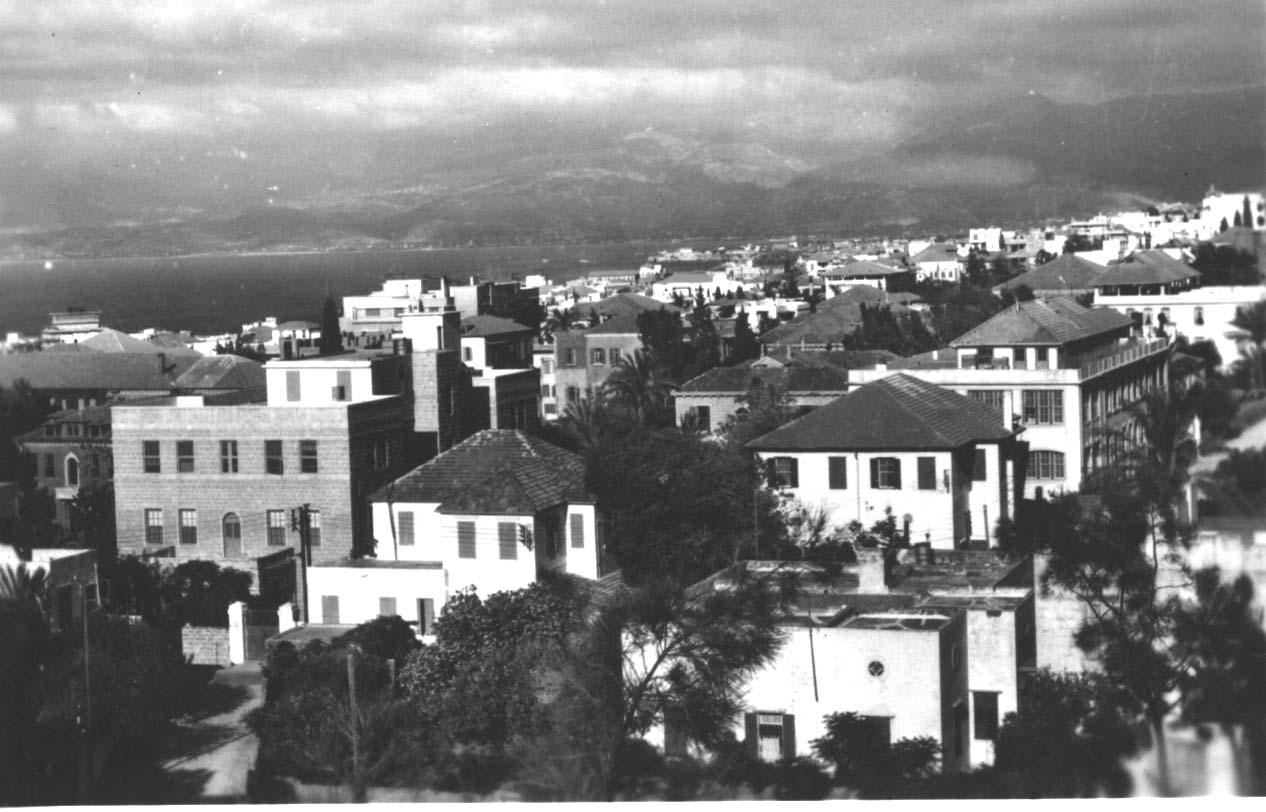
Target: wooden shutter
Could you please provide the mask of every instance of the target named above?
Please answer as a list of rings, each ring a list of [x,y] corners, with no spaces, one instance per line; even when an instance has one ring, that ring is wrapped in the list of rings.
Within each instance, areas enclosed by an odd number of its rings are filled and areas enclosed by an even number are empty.
[[[569,518],[570,522],[571,547],[576,548],[583,548],[585,545],[584,528],[584,518],[582,514],[570,514]]]
[[[396,598],[392,597],[380,597],[379,602],[379,616],[385,617],[389,617],[397,614]]]
[[[901,460],[898,458],[891,458],[894,468],[894,480],[893,487],[896,489],[902,489],[902,483]]]
[[[918,486],[919,490],[936,490],[936,482],[935,457],[917,457],[917,464]]]
[[[433,632],[434,620],[434,599],[427,598],[418,600],[418,615],[420,632],[424,634],[429,634]]]
[[[512,560],[517,559],[517,524],[509,522],[500,522],[498,525],[498,532],[500,556],[501,560]]]
[[[972,477],[973,481],[983,481],[987,479],[987,453],[985,448],[977,448],[974,453],[973,470]]]
[[[322,596],[322,622],[325,624],[339,624],[339,596]]]
[[[475,537],[475,522],[471,521],[458,521],[458,530],[459,558],[464,558],[471,559],[476,558]]]
[[[879,488],[879,458],[872,458],[870,461],[870,486],[873,490]]]
[[[402,511],[398,514],[397,521],[397,533],[400,546],[411,546],[415,544],[414,525],[414,513],[411,511]]]
[[[829,457],[828,462],[829,484],[829,489],[847,489],[847,463],[848,461],[846,457]]]
[[[286,372],[287,400],[291,402],[299,401],[301,398],[301,393],[300,372],[291,370]]]
[[[746,713],[744,717],[745,723],[745,744],[750,755],[757,758],[759,751],[759,739],[757,723],[757,715],[754,713]]]
[[[794,759],[796,754],[795,718],[793,714],[784,714],[782,717],[782,759]]]

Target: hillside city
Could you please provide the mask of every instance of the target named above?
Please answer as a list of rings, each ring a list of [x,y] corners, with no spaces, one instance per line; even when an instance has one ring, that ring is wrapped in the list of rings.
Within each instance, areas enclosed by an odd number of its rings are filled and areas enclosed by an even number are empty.
[[[662,249],[635,268],[578,268],[570,278],[387,278],[378,290],[314,291],[312,313],[269,315],[218,336],[154,328],[125,334],[91,302],[51,314],[40,334],[7,334],[0,361],[0,802],[6,805],[467,800],[690,800],[1266,795],[1266,289],[1261,270],[1266,201],[1262,191],[1211,191],[1201,200],[1015,229],[986,226],[916,239],[779,237],[741,246]]]

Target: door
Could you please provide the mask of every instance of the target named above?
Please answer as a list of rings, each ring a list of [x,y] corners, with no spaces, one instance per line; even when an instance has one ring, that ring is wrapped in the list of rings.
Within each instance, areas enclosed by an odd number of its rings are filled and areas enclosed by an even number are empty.
[[[235,513],[228,513],[223,520],[223,537],[224,557],[232,559],[241,558],[243,555],[240,520]]]

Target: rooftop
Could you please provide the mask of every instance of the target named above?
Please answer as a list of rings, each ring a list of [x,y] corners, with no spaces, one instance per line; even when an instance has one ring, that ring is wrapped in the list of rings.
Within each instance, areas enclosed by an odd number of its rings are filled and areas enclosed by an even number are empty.
[[[767,451],[886,450],[919,450],[954,449],[972,442],[997,442],[1013,434],[1002,425],[996,412],[978,401],[901,373],[897,373],[865,385],[749,443],[748,448]]]
[[[915,264],[930,262],[936,262],[959,261],[956,244],[950,243],[938,243],[929,246],[910,258],[910,263]]]
[[[1109,264],[1108,268],[1092,281],[1092,286],[1098,288],[1108,286],[1156,284],[1167,284],[1197,279],[1201,276],[1200,272],[1158,249],[1136,252],[1125,259]]]
[[[176,378],[194,364],[196,357],[184,355],[162,357],[151,352],[140,353],[70,352],[31,352],[0,355],[0,387],[10,387],[17,379],[26,379],[33,389],[48,390],[167,391],[174,387]]]
[[[1049,345],[1060,346],[1107,333],[1132,328],[1133,318],[1110,308],[1087,308],[1068,298],[1059,297],[1050,299],[1019,302],[1013,307],[1009,307],[951,342],[951,347],[992,347],[1012,345]]]
[[[370,501],[436,503],[441,513],[472,514],[532,515],[541,510],[567,502],[593,502],[585,490],[585,467],[580,456],[520,431],[488,429],[481,431],[374,493]]]
[[[636,335],[640,333],[637,323],[637,316],[631,313],[613,317],[583,331],[587,335],[614,334],[625,335],[629,334]]]
[[[1090,286],[1090,282],[1104,272],[1104,267],[1070,253],[1062,255],[1029,271],[1004,282],[999,288],[1013,290],[1022,285],[1035,292],[1050,291],[1070,292],[1087,290]]]
[[[535,332],[533,328],[523,325],[511,320],[489,315],[478,315],[461,319],[461,337],[488,337]]]
[[[762,363],[754,360],[749,360],[730,367],[716,367],[686,382],[680,389],[685,393],[723,393],[746,392],[754,385],[771,385],[782,391],[807,393],[822,392],[844,393],[849,385],[847,371],[833,366],[805,361],[793,360],[783,363],[775,361]]]
[[[197,360],[176,379],[176,385],[182,389],[229,389],[242,390],[266,387],[266,377],[262,364],[253,360],[232,354],[203,356]]]
[[[592,308],[604,318],[634,314],[647,310],[657,310],[662,308],[674,313],[680,313],[682,308],[639,294],[626,292],[609,297],[593,304]]]

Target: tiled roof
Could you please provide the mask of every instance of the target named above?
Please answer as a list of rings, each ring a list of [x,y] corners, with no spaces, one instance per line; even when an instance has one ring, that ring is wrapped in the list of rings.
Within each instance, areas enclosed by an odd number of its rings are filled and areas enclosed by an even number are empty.
[[[670,285],[679,285],[683,284],[712,286],[714,283],[714,278],[711,273],[701,272],[678,272],[670,275],[659,281],[659,283]]]
[[[835,392],[842,393],[847,390],[848,376],[845,370],[833,366],[794,361],[778,366],[753,365],[753,361],[749,360],[731,367],[716,367],[686,382],[681,388],[682,393],[720,393],[747,392],[754,382],[764,385],[771,385],[783,391],[804,393],[819,392]]]
[[[910,264],[955,261],[960,261],[957,251],[957,247],[951,243],[942,243],[929,246],[910,258]]]
[[[441,513],[475,514],[528,515],[565,502],[592,502],[585,490],[585,466],[580,456],[519,431],[490,429],[481,431],[374,493],[370,500],[413,503],[437,503]]]
[[[103,328],[100,333],[77,343],[82,348],[99,352],[116,353],[148,353],[155,354],[166,351],[165,349],[112,328]]]
[[[266,387],[266,376],[261,363],[236,355],[224,354],[200,358],[176,379],[176,383],[179,388],[192,390],[211,389],[223,389],[242,390]]]
[[[639,294],[626,292],[609,297],[593,304],[593,308],[603,317],[612,317],[639,313],[646,310],[656,310],[662,308],[674,313],[681,313],[681,308],[671,304],[666,304],[655,299]]]
[[[16,437],[15,440],[20,443],[51,442],[71,443],[81,445],[93,442],[109,442],[102,438],[91,438],[87,436],[79,436],[71,437],[63,435],[53,438],[47,437],[44,429],[45,425],[78,424],[93,426],[104,426],[108,433],[111,423],[111,407],[106,404],[78,409],[60,410],[47,416],[41,425]]]
[[[1070,299],[1060,297],[1044,300],[1031,300],[1009,307],[951,342],[952,347],[1024,345],[1061,345],[1100,334],[1132,326],[1132,317],[1108,308],[1087,308]]]
[[[9,387],[16,380],[25,378],[35,390],[144,390],[163,391],[172,389],[178,376],[193,365],[196,359],[190,356],[168,356],[162,369],[163,359],[153,353],[59,352],[55,353],[34,352],[0,355],[0,386]]]
[[[1089,289],[1091,280],[1103,273],[1104,267],[1072,254],[1064,254],[1059,257],[1005,282],[999,287],[1010,290],[1024,284],[1035,292],[1042,291],[1083,291]]]
[[[758,341],[763,344],[799,344],[802,340],[807,344],[839,343],[845,336],[854,332],[862,324],[861,302],[854,300],[845,292],[819,304],[816,313],[803,314],[760,335]],[[901,304],[889,304],[895,315],[907,309]]]
[[[586,335],[605,334],[639,334],[636,315],[630,314],[614,317],[583,331]]]
[[[1095,287],[1120,285],[1161,284],[1176,282],[1199,277],[1201,273],[1160,250],[1148,250],[1134,253],[1126,259],[1110,264],[1091,284]]]
[[[752,449],[778,451],[814,451],[845,450],[849,451],[954,449],[972,441],[996,441],[1010,436],[1011,432],[1002,426],[996,412],[982,403],[943,388],[903,374],[897,373],[865,385],[748,444]]]
[[[465,318],[461,320],[461,337],[487,337],[529,332],[533,332],[532,328],[508,319],[486,315],[478,315]]]
[[[908,268],[882,262],[867,260],[856,260],[841,266],[832,268],[824,275],[834,278],[840,278],[882,276],[906,273],[910,272]]]

